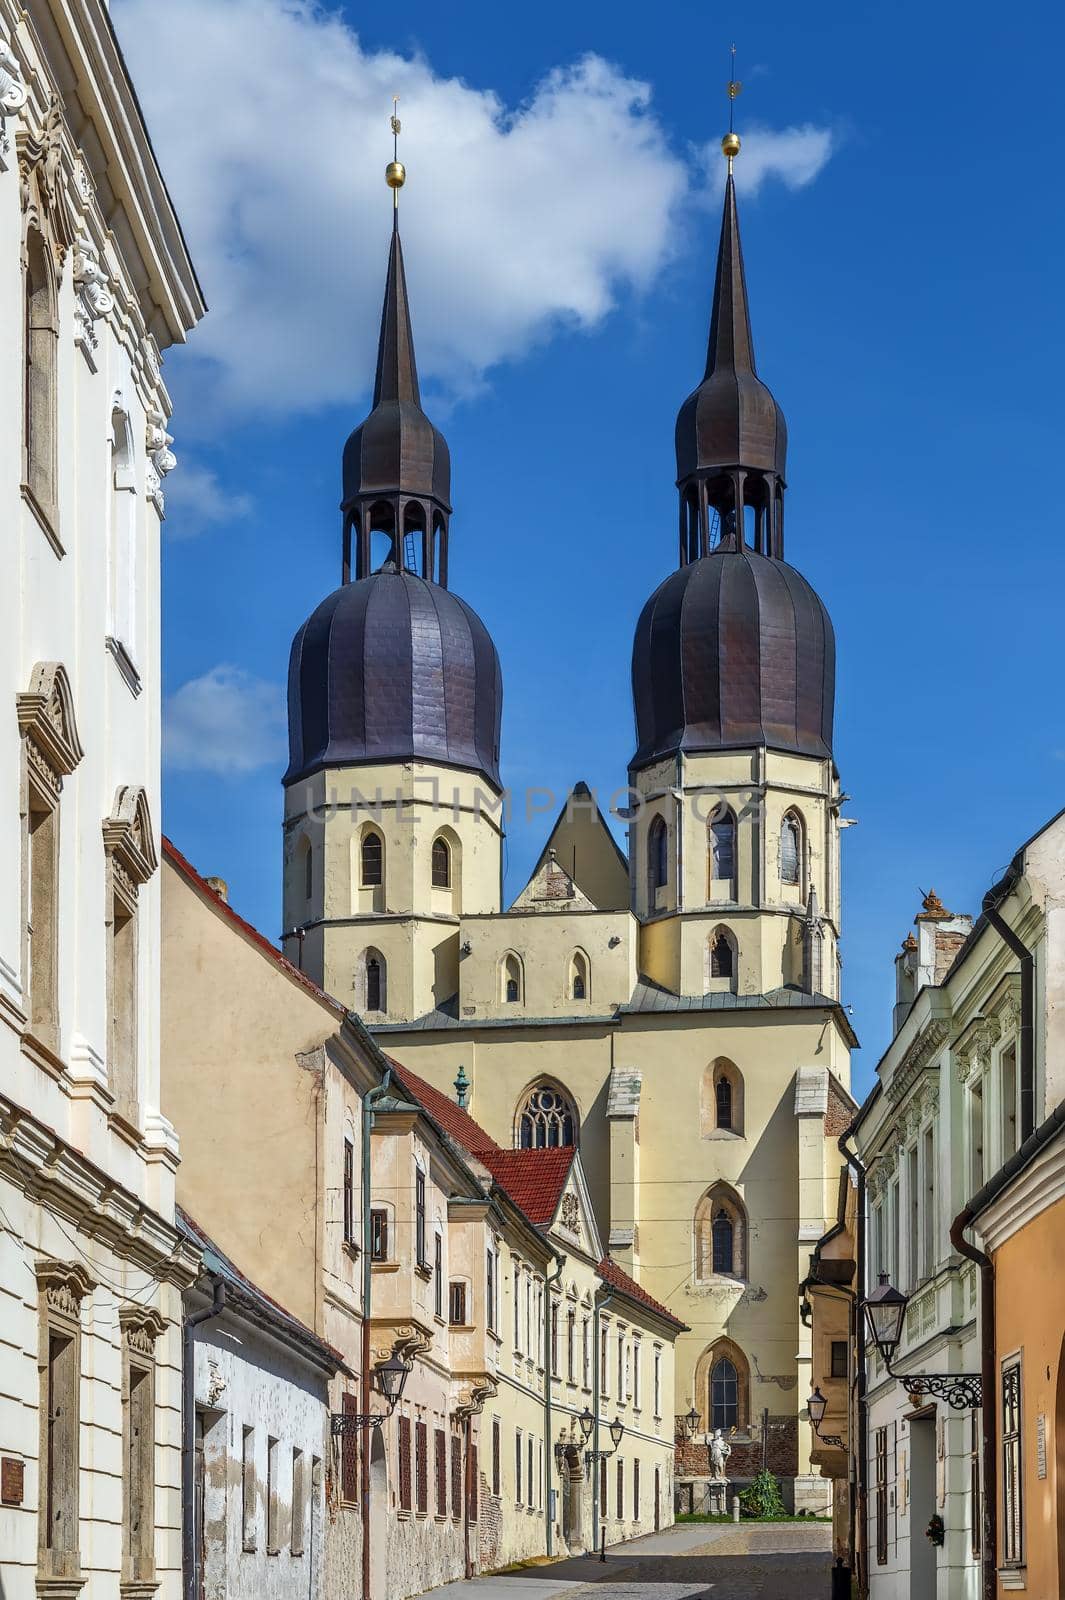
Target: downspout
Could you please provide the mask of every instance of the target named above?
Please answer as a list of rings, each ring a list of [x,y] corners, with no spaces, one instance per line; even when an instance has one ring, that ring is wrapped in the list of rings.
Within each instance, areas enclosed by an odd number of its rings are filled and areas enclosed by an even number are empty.
[[[472,1462],[472,1437],[473,1415],[472,1410],[468,1410],[464,1420],[464,1507],[463,1522],[464,1544],[464,1575],[467,1581],[474,1576],[474,1569],[471,1553],[471,1503],[474,1490]]]
[[[361,1400],[363,1409],[368,1410],[370,1392],[372,1251],[371,1218],[372,1175],[371,1170],[371,1138],[375,1105],[388,1093],[392,1075],[392,1067],[386,1066],[381,1083],[369,1089],[362,1099],[362,1172],[362,1307]],[[371,1600],[370,1566],[370,1432],[364,1438],[360,1458],[360,1468],[362,1540],[362,1593],[366,1600]],[[196,1596],[187,1596],[185,1600],[196,1600]]]
[[[222,1313],[226,1302],[225,1282],[219,1274],[210,1274],[213,1293],[212,1304],[184,1319],[182,1333],[182,1539],[184,1583],[184,1600],[197,1600],[200,1592],[199,1549],[196,1521],[195,1450],[195,1396],[194,1331],[196,1327]]]
[[[545,1277],[545,1321],[544,1334],[547,1357],[545,1365],[544,1420],[545,1457],[546,1537],[546,1555],[550,1558],[553,1553],[554,1522],[551,1503],[553,1470],[552,1399],[553,1361],[554,1350],[551,1341],[551,1288],[560,1282],[565,1260],[565,1256],[556,1256],[557,1268],[550,1277]]]
[[[996,1600],[997,1586],[996,1561],[997,1533],[997,1468],[995,1426],[995,1403],[997,1384],[995,1345],[995,1284],[993,1263],[988,1256],[965,1239],[964,1231],[971,1224],[974,1213],[971,1205],[967,1205],[951,1223],[950,1238],[953,1248],[978,1266],[981,1275],[980,1298],[981,1390],[981,1444],[983,1485],[981,1527],[982,1600]]]
[[[852,1497],[849,1513],[849,1543],[856,1556],[859,1595],[867,1595],[869,1588],[868,1543],[868,1416],[866,1403],[867,1368],[862,1308],[866,1290],[866,1239],[867,1167],[848,1146],[854,1123],[837,1140],[838,1148],[857,1177],[856,1234],[856,1290],[852,1310],[852,1333],[855,1349],[855,1400],[857,1424],[857,1448],[855,1454],[855,1473],[856,1495]]]
[[[1023,862],[1016,858],[1005,877],[986,894],[983,900],[982,909],[989,922],[1020,963],[1020,1021],[1019,1025],[1020,1121],[1018,1147],[1035,1131],[1034,1021],[1035,995],[1035,956],[1002,917],[997,907],[1008,897],[1021,875]]]
[[[614,1299],[614,1290],[608,1289],[601,1299],[597,1293],[594,1306],[593,1329],[593,1393],[592,1408],[594,1424],[590,1448],[596,1453],[599,1448],[599,1414],[601,1381],[600,1366],[601,1339],[600,1334],[600,1311]],[[592,1462],[592,1551],[598,1551],[600,1514],[599,1499],[600,1463],[596,1455]]]

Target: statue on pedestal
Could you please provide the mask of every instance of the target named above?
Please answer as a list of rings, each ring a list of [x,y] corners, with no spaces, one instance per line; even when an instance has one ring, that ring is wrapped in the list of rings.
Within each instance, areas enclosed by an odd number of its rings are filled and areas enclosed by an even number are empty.
[[[708,1442],[709,1459],[713,1480],[726,1481],[726,1467],[728,1459],[731,1454],[731,1448],[721,1428],[717,1428]]]

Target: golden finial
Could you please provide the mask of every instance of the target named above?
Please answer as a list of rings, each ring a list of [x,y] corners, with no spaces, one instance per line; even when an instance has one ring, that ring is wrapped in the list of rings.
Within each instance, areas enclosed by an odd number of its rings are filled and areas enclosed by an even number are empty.
[[[721,142],[722,151],[728,161],[728,171],[731,176],[733,160],[740,150],[741,145],[740,137],[734,132],[734,103],[742,89],[742,83],[734,78],[736,47],[734,43],[730,48],[730,64],[733,75],[727,85],[727,93],[730,101],[729,116],[729,130]]]
[[[393,96],[393,112],[390,120],[394,143],[393,160],[386,165],[385,176],[387,185],[392,189],[394,200],[394,211],[398,213],[398,191],[404,185],[406,177],[405,166],[398,160],[398,137],[401,130],[401,124],[398,114],[398,96]]]

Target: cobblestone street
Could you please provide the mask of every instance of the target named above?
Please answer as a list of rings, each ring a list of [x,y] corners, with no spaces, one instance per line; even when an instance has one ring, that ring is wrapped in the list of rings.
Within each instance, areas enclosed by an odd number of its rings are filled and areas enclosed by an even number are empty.
[[[433,1595],[451,1600],[574,1600],[605,1591],[615,1600],[748,1600],[827,1600],[830,1587],[830,1527],[826,1524],[784,1524],[768,1525],[683,1525],[608,1551],[606,1564],[588,1556],[528,1570],[509,1576],[480,1578],[434,1590]]]

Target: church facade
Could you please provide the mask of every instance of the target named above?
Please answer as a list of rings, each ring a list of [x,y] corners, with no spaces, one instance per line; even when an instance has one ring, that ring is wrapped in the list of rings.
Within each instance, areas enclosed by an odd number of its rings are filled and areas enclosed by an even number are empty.
[[[705,376],[680,409],[676,426],[679,535],[676,566],[648,600],[637,623],[631,661],[637,740],[628,767],[627,849],[620,850],[589,789],[577,783],[526,886],[508,906],[502,896],[501,664],[486,625],[449,586],[450,460],[446,442],[421,408],[400,233],[392,233],[372,411],[346,443],[343,465],[343,579],[295,635],[289,677],[290,764],[284,780],[284,952],[329,993],[358,1010],[386,1050],[468,1109],[500,1145],[522,1148],[578,1145],[599,1230],[613,1260],[687,1326],[677,1345],[674,1416],[696,1412],[695,1434],[678,1426],[678,1479],[693,1482],[708,1475],[707,1434],[720,1426],[733,1438],[729,1475],[742,1481],[768,1460],[799,1509],[825,1506],[828,1490],[811,1465],[809,1341],[796,1294],[812,1248],[834,1216],[841,1159],[836,1142],[852,1118],[848,1054],[855,1041],[839,996],[841,787],[833,756],[834,638],[825,606],[784,553],[786,427],[781,409],[756,373],[730,155]]]

